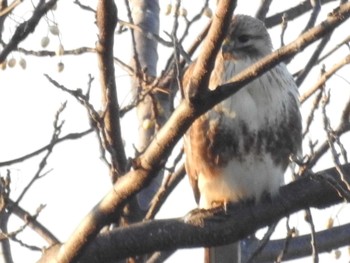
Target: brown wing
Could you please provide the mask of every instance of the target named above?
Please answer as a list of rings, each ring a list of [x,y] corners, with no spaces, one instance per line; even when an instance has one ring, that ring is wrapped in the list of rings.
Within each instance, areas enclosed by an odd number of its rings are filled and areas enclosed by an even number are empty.
[[[198,176],[197,172],[196,167],[194,164],[193,155],[192,155],[190,138],[189,131],[184,137],[184,148],[186,155],[185,166],[186,170],[194,195],[197,204],[199,203],[200,195],[200,193],[198,187]]]
[[[186,170],[195,198],[196,202],[199,203],[200,195],[200,193],[198,187],[198,171],[196,170],[196,166],[193,159],[192,147],[191,143],[193,139],[191,135],[191,131],[192,127],[191,127],[184,136],[184,148],[186,156],[185,165]],[[184,74],[182,81],[182,85],[184,90],[185,95],[187,93],[188,85],[192,76],[192,73],[195,65],[194,61],[187,69]]]
[[[204,114],[194,121],[194,122],[184,136],[184,148],[186,155],[186,162],[185,160],[186,169],[195,197],[196,202],[198,203],[200,198],[200,194],[198,186],[198,178],[199,174],[210,176],[216,176],[218,173],[219,163],[222,155],[218,154],[219,145],[223,141],[218,140],[220,120],[220,116],[211,121],[208,115]],[[194,61],[189,67],[185,73],[183,79],[183,87],[186,94],[195,64]]]

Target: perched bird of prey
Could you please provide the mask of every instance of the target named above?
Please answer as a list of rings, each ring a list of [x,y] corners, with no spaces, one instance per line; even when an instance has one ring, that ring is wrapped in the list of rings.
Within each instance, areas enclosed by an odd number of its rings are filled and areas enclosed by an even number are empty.
[[[298,94],[297,87],[285,65],[281,63],[247,85],[230,97],[218,104],[195,121],[185,135],[186,169],[199,207],[207,209],[219,205],[223,205],[249,199],[258,201],[266,194],[275,194],[283,182],[284,175],[291,154],[297,154],[301,147],[301,118],[299,110]],[[215,65],[210,77],[209,86],[211,90],[222,84],[229,82],[232,77],[272,52],[272,45],[270,37],[262,21],[246,15],[235,15],[232,20],[227,36],[216,58]],[[186,92],[186,87],[191,77],[191,72],[194,67],[194,62],[185,73],[183,84]],[[214,261],[220,263],[233,261]]]

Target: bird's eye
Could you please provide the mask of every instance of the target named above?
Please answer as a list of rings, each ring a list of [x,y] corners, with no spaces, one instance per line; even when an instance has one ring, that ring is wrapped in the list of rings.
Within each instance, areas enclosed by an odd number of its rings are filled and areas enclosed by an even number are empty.
[[[250,35],[239,35],[241,36],[237,36],[239,37],[237,38],[239,42],[244,43],[245,43],[250,39],[249,36]]]

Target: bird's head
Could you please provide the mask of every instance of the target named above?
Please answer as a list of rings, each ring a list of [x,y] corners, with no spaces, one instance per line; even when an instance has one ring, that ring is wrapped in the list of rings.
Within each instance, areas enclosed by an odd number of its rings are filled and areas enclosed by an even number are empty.
[[[234,59],[234,60],[245,59],[248,57],[257,59],[265,56],[272,52],[272,45],[270,37],[262,21],[249,16],[243,15],[235,15],[232,20],[229,29],[228,34],[224,41],[222,45],[222,55],[225,60]]]

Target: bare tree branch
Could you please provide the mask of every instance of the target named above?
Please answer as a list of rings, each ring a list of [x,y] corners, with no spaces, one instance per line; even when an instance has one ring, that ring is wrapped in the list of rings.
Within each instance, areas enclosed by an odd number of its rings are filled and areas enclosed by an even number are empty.
[[[310,98],[312,94],[313,94],[318,90],[323,87],[323,86],[329,78],[333,76],[336,72],[344,66],[350,63],[350,55],[348,55],[337,63],[333,65],[331,69],[325,72],[324,73],[313,86],[300,96],[300,102],[303,103],[309,98]]]
[[[40,0],[36,8],[35,9],[31,18],[24,22],[19,25],[16,30],[9,42],[0,53],[0,63],[1,63],[5,60],[9,53],[16,49],[19,43],[25,39],[29,34],[33,32],[41,19],[52,7],[56,4],[57,0],[51,0],[45,3],[45,0]]]
[[[59,240],[44,226],[39,222],[38,222],[36,218],[32,216],[29,212],[26,211],[15,203],[15,202],[10,199],[7,200],[7,204],[12,213],[28,224],[29,227],[43,238],[50,246],[59,243]]]
[[[38,51],[32,50],[28,50],[20,47],[16,50],[26,55],[31,55],[35,56],[42,57],[46,56],[53,57],[57,55],[57,52],[55,51],[43,50],[36,50]],[[79,55],[87,53],[95,53],[96,51],[96,49],[95,48],[87,47],[79,47],[79,48],[68,50],[64,50],[63,54],[60,56],[69,55]]]
[[[160,209],[162,205],[170,194],[184,177],[186,173],[184,165],[181,166],[181,167],[169,176],[159,189],[158,191],[151,202],[151,205],[145,217],[146,220],[149,220],[154,218],[154,217]]]
[[[324,49],[327,44],[331,38],[332,33],[330,33],[325,36],[324,36],[314,52],[309,60],[306,65],[305,68],[300,71],[295,81],[299,88],[307,76],[310,72],[314,65],[316,64],[319,57],[321,53]]]
[[[25,155],[11,160],[0,162],[0,167],[12,165],[16,163],[24,161],[41,153],[49,149],[49,148],[52,145],[48,144],[30,153]],[[56,144],[63,142],[63,141],[80,139],[86,135],[87,135],[94,131],[93,130],[92,128],[89,129],[82,132],[72,133],[66,135],[56,140],[55,143]]]
[[[347,45],[349,48],[350,36],[350,35],[348,36],[342,41],[333,48],[330,50],[320,58],[317,62],[318,64],[328,57],[336,51],[341,47],[344,45]]]
[[[230,23],[233,11],[236,6],[236,1],[232,4],[222,1],[223,5],[219,5],[216,12],[216,19],[213,19],[212,23],[207,36],[204,43],[201,53],[197,60],[196,64],[193,70],[192,77],[189,85],[188,98],[191,103],[193,103],[192,99],[197,99],[201,97],[200,94],[207,89],[210,76],[207,72],[211,72],[214,66],[215,59],[220,47],[223,40],[227,33],[228,28]]]
[[[252,234],[260,228],[270,224],[283,217],[304,208],[313,207],[323,208],[342,201],[334,188],[322,180],[315,179],[323,176],[335,178],[340,181],[337,171],[333,168],[321,172],[311,177],[307,176],[280,188],[280,195],[273,198],[271,202],[263,202],[255,205],[247,204],[239,204],[229,207],[226,212],[221,209],[207,210],[196,210],[182,218],[159,220],[154,220],[133,224],[128,227],[114,229],[108,233],[100,234],[87,248],[81,259],[85,263],[93,263],[102,262],[107,263],[134,255],[140,255],[159,250],[171,250],[177,248],[183,248],[220,245],[233,242]],[[337,227],[315,234],[319,252],[328,251],[334,247],[348,244],[348,232],[343,229],[349,229],[350,225]],[[290,239],[290,248],[286,252],[284,259],[290,259],[304,255],[310,255],[311,251],[310,242],[310,235]],[[270,241],[267,245],[270,254],[258,255],[257,262],[272,262],[283,248],[284,240]],[[348,164],[342,167],[346,172],[348,180],[350,178],[350,165]],[[48,258],[43,257],[41,262]],[[294,249],[298,244],[298,250]],[[140,244],[139,240],[144,240]]]
[[[273,27],[281,23],[282,22],[282,18],[284,14],[287,14],[289,20],[293,20],[298,17],[306,13],[312,9],[313,9],[312,4],[311,6],[310,0],[304,0],[304,1],[293,7],[287,10],[285,10],[279,13],[277,13],[271,16],[266,18],[265,23],[266,27],[269,28]],[[322,5],[332,2],[337,1],[335,0],[322,0]]]
[[[60,115],[66,107],[66,103],[63,103],[59,109],[57,110],[53,124],[54,128],[49,145],[47,149],[47,152],[40,162],[38,166],[38,168],[35,174],[24,189],[22,191],[15,202],[15,204],[19,204],[23,198],[24,196],[29,190],[36,180],[40,179],[41,178],[48,173],[42,173],[47,163],[47,161],[51,154],[56,143],[55,143],[61,132],[64,121],[60,121]]]
[[[113,59],[114,32],[117,21],[117,10],[114,1],[110,0],[98,0],[97,15],[97,23],[99,31],[99,40],[96,48],[98,55],[98,60],[100,72],[100,78],[102,93],[103,94],[102,103],[105,113],[104,118],[104,127],[107,141],[106,144],[106,150],[111,154],[112,160],[112,165],[111,178],[114,183],[117,179],[117,178],[126,172],[127,163],[122,138],[120,124],[119,108],[115,78]]]

